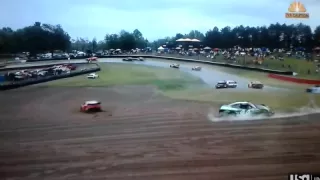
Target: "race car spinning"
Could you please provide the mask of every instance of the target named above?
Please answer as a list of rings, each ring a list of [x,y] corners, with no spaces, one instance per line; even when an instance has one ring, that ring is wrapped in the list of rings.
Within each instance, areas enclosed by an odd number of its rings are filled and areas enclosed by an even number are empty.
[[[85,103],[80,106],[80,111],[83,112],[97,112],[101,111],[101,103],[98,101],[86,101]]]
[[[219,110],[219,116],[272,116],[274,113],[269,107],[263,104],[258,105],[250,102],[237,102],[226,105],[222,105]]]

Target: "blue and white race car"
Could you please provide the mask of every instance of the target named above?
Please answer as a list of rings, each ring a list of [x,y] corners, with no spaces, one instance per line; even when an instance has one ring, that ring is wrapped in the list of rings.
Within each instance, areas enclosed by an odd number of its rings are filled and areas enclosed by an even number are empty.
[[[315,85],[315,86],[307,88],[306,91],[308,93],[320,93],[320,85]]]
[[[237,102],[229,104],[226,105],[222,105],[219,110],[219,115],[220,117],[227,116],[242,116],[247,117],[247,116],[251,117],[256,116],[270,116],[274,115],[274,112],[267,106],[263,104],[254,104],[250,102]]]

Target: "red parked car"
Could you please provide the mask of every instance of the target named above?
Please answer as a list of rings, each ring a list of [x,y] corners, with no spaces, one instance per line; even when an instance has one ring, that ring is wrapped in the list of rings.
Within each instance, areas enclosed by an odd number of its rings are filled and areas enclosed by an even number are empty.
[[[66,64],[62,66],[66,67],[71,70],[76,70],[76,66],[72,64]]]
[[[81,105],[80,110],[82,112],[96,112],[101,111],[101,103],[98,101],[86,101],[85,103]]]

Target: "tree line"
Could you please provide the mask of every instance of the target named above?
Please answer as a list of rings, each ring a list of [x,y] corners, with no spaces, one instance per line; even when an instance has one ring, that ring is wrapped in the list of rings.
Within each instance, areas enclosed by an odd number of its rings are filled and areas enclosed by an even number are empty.
[[[202,42],[194,45],[208,46],[212,48],[230,48],[235,46],[248,47],[284,48],[289,49],[295,47],[302,47],[310,50],[316,46],[320,46],[320,26],[316,27],[314,31],[307,25],[301,23],[294,25],[280,24],[278,23],[260,27],[239,26],[232,28],[228,26],[220,29],[216,27],[207,31],[205,34],[197,30],[193,30],[187,34],[177,33],[175,36],[162,38],[151,42],[148,41],[138,29],[130,32],[124,30],[115,34],[107,34],[103,40],[97,41],[95,38],[91,40],[84,38],[71,39],[68,33],[59,25],[44,24],[37,22],[32,25],[17,30],[13,30],[9,27],[0,28],[0,54],[10,53],[29,52],[32,54],[57,50],[66,51],[76,50],[83,51],[94,51],[110,49],[116,49],[129,50],[139,48],[151,47],[156,48],[163,45],[170,48],[173,48],[180,44],[175,40],[182,38],[187,38],[198,39]]]
[[[41,24],[40,22],[35,22],[34,25],[25,27],[14,31],[9,27],[5,27],[0,30],[0,53],[2,54],[7,53],[11,53],[30,52],[30,54],[34,54],[42,52],[49,51],[60,50],[65,51],[71,46],[70,37],[67,32],[66,33],[60,25]]]

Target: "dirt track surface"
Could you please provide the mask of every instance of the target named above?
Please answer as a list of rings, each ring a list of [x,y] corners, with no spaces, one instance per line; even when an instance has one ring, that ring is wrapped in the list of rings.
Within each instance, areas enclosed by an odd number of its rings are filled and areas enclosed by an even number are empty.
[[[47,180],[55,179],[63,180],[67,179],[78,180],[124,180],[128,179],[143,180],[194,180],[255,179],[262,180],[287,179],[288,172],[320,172],[320,161],[320,121],[319,116],[313,115],[286,120],[280,119],[257,121],[227,122],[214,123],[207,120],[208,109],[213,105],[182,101],[177,101],[162,97],[153,91],[151,87],[130,86],[106,88],[42,88],[35,86],[0,93],[2,104],[0,111],[0,179]],[[79,112],[79,107],[82,102],[91,99],[101,100],[105,111],[98,114],[83,114]]]

